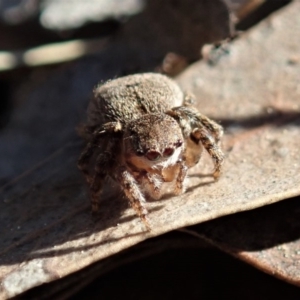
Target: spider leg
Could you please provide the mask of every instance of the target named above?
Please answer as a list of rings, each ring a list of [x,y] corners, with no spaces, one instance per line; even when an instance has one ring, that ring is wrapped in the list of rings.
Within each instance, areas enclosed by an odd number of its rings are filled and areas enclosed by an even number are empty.
[[[91,200],[92,212],[94,213],[99,211],[99,205],[100,195],[102,191],[103,185],[103,183],[106,177],[109,167],[109,163],[111,160],[111,155],[106,149],[106,152],[99,154],[96,160],[95,171],[92,181],[90,185],[90,196]]]
[[[180,107],[176,107],[166,113],[171,116],[177,120],[181,127],[184,135],[186,138],[190,139],[194,142],[195,146],[189,146],[190,149],[186,149],[186,153],[193,151],[196,146],[200,141],[204,147],[210,155],[214,161],[215,165],[215,169],[213,175],[216,180],[220,175],[221,167],[224,159],[224,155],[222,151],[219,146],[220,140],[223,134],[223,130],[222,126],[211,120],[207,117],[201,114],[194,108],[190,106],[182,106]],[[191,155],[189,153],[187,156]]]
[[[181,160],[177,162],[178,166],[179,166],[179,170],[178,175],[176,181],[175,189],[174,193],[177,195],[179,195],[183,193],[184,191],[184,181],[186,177],[188,169],[188,168],[185,163]]]
[[[103,183],[104,180],[106,176],[106,174],[95,173],[92,182],[90,186],[91,199],[92,213],[95,213],[99,211],[99,202],[100,198],[99,197],[102,191]]]
[[[145,199],[141,191],[140,190],[136,181],[132,174],[127,170],[125,166],[120,166],[115,169],[114,179],[118,182],[120,183],[121,187],[124,192],[127,199],[128,199],[131,206],[136,212],[137,214],[143,222],[148,230],[151,231],[151,226],[148,217],[148,212],[145,206]]]
[[[104,181],[107,175],[112,172],[115,164],[115,159],[119,144],[115,138],[110,138],[106,144],[106,149],[97,156],[94,171],[95,169],[95,174],[92,182],[90,186],[91,198],[92,212],[97,212],[99,209],[99,205],[100,195],[102,191]]]
[[[195,130],[194,128],[192,135],[203,144],[204,147],[207,151],[214,161],[215,167],[213,175],[215,180],[219,178],[221,171],[221,167],[223,163],[224,159],[224,155],[222,151],[219,147],[217,143],[215,141],[210,132],[203,128],[202,129],[196,128]]]
[[[191,106],[195,101],[194,97],[192,94],[186,93],[184,99],[183,106],[181,107],[173,108],[172,110],[178,118],[183,117],[189,119],[194,123],[198,124],[199,127],[204,127],[213,135],[218,144],[220,140],[223,135],[224,132],[223,127],[218,124],[206,116],[202,114],[195,109]],[[200,126],[199,125],[200,123],[202,125]]]
[[[89,173],[89,166],[90,160],[99,144],[100,139],[103,137],[103,133],[98,129],[99,130],[96,129],[93,133],[91,140],[90,140],[85,148],[82,152],[78,160],[77,164],[78,168],[84,175],[88,184],[92,184],[93,182],[93,178]]]
[[[161,198],[161,187],[163,180],[161,177],[154,174],[150,174],[146,172],[143,174],[143,178],[147,179],[145,183],[150,191],[151,197],[158,200],[159,199]]]
[[[204,115],[199,113],[197,113],[197,118],[196,116],[197,121],[196,121],[199,125],[201,124],[214,138],[217,144],[218,143],[219,145],[220,140],[224,133],[223,127],[215,122]],[[198,127],[201,128],[201,126]]]
[[[120,123],[118,122],[110,122],[101,126],[95,127],[94,128],[91,139],[81,154],[78,160],[77,165],[79,169],[84,175],[88,184],[92,184],[94,180],[92,176],[89,173],[89,166],[90,160],[92,157],[95,151],[99,146],[99,142],[102,138],[106,137],[106,133],[111,133],[109,132],[115,133],[120,132],[122,128]]]
[[[185,154],[182,159],[181,157],[173,166],[167,168],[162,171],[162,179],[166,182],[174,182],[174,187],[173,192],[175,195],[179,195],[183,193],[184,191],[184,181],[185,179],[189,168],[187,164],[187,160]]]

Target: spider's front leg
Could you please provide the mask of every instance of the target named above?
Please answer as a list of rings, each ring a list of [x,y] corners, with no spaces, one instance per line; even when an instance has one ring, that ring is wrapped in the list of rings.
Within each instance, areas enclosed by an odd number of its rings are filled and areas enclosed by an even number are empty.
[[[216,181],[219,177],[221,173],[221,169],[224,159],[224,155],[222,151],[219,147],[218,145],[211,134],[206,130],[202,128],[202,129],[197,128],[193,130],[192,135],[196,140],[201,141],[202,144],[214,161],[215,167],[213,175],[213,176]]]
[[[90,186],[90,193],[91,201],[92,213],[94,214],[98,212],[99,210],[99,205],[100,195],[102,191],[103,183],[104,179],[105,181],[106,174],[102,174],[96,173],[93,178],[92,182]]]
[[[94,128],[92,133],[92,137],[83,151],[80,156],[77,163],[78,168],[82,171],[85,176],[88,183],[91,183],[92,179],[92,178],[89,174],[88,168],[90,160],[98,147],[99,149],[100,141],[101,139],[107,137],[107,133],[117,133],[121,132],[122,128],[120,122],[110,122],[96,127],[92,127],[90,128]],[[87,131],[88,129],[89,127],[87,127]]]
[[[97,213],[99,211],[99,207],[100,195],[102,191],[103,187],[103,183],[106,177],[109,172],[113,167],[114,160],[113,162],[110,149],[114,148],[110,145],[109,144],[105,152],[98,155],[96,160],[95,169],[94,167],[95,173],[93,179],[90,185],[90,194],[92,210],[93,213]]]
[[[151,226],[148,217],[148,212],[145,206],[145,199],[133,175],[129,172],[125,166],[118,166],[115,170],[115,172],[113,176],[115,180],[119,183],[126,197],[129,201],[131,206],[136,212],[145,225],[148,230],[151,231]]]
[[[223,134],[223,128],[218,124],[207,117],[199,113],[195,108],[188,106],[183,106],[179,107],[176,107],[166,113],[171,116],[177,120],[181,127],[184,135],[188,139],[187,143],[186,156],[188,160],[190,156],[194,157],[187,163],[191,165],[193,161],[192,160],[195,159],[195,163],[197,163],[197,157],[200,158],[201,152],[201,145],[199,145],[199,141],[202,144],[214,161],[215,167],[213,175],[215,179],[218,179],[220,175],[221,169],[224,159],[224,154],[219,146],[220,140]],[[199,156],[195,155],[195,151],[199,151]]]
[[[176,195],[179,195],[183,193],[185,189],[184,185],[184,181],[186,177],[188,169],[188,168],[186,165],[184,160],[181,160],[177,162],[179,169],[178,175],[176,181],[175,191],[174,191]]]
[[[161,198],[161,187],[163,182],[163,178],[162,178],[157,174],[152,174],[148,172],[145,171],[142,175],[142,179],[145,179],[140,182],[145,186],[145,189],[151,197],[152,198],[157,200]]]
[[[114,160],[112,157],[112,153],[116,153],[118,144],[114,136],[114,133],[118,133],[122,128],[119,122],[110,122],[95,128],[93,132],[92,137],[90,141],[82,153],[78,161],[78,167],[83,173],[90,188],[90,193],[92,208],[93,213],[99,211],[99,196],[102,190],[103,182],[110,169],[113,169]],[[102,149],[102,152],[97,156],[95,165],[94,170],[94,175],[90,175],[89,167],[90,161],[94,154],[98,152],[99,154],[99,149]],[[112,138],[111,136],[109,140],[106,133],[112,133]]]
[[[84,175],[88,184],[92,184],[93,180],[93,176],[90,175],[89,168],[90,161],[98,146],[100,140],[103,136],[102,127],[98,127],[93,130],[92,137],[81,154],[78,160],[77,165],[78,168]]]
[[[195,126],[198,122],[199,125],[199,123],[209,131],[214,137],[218,144],[220,140],[223,135],[224,131],[222,126],[221,126],[198,111],[192,106],[195,102],[195,98],[193,94],[187,93],[185,93],[184,101],[182,107],[173,108],[172,111],[177,112],[174,114],[178,114],[179,119],[181,113],[181,118],[184,117],[191,120],[191,123],[197,123],[193,125]]]

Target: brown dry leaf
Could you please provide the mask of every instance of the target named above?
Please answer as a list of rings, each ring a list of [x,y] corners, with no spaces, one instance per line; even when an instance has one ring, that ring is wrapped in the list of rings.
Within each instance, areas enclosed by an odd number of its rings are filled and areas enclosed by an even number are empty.
[[[200,237],[210,242],[224,251],[255,266],[263,271],[300,287],[300,206],[299,197],[254,210],[220,218],[216,220],[197,225],[185,231],[195,235],[196,233]]]
[[[153,223],[153,231],[149,234],[131,209],[126,209],[127,204],[120,196],[112,194],[108,184],[102,204],[102,210],[96,220],[91,218],[82,178],[75,166],[81,144],[75,141],[61,149],[38,167],[19,179],[11,189],[5,192],[5,201],[1,202],[0,218],[2,222],[0,259],[1,297],[16,295],[34,286],[57,279],[120,251],[148,238],[171,230],[206,221],[220,216],[254,208],[300,194],[299,154],[298,150],[300,145],[299,135],[300,97],[299,87],[300,65],[297,61],[300,46],[294,33],[300,31],[300,21],[298,17],[300,9],[300,1],[294,3],[250,31],[230,46],[230,55],[222,57],[218,65],[213,67],[203,62],[194,65],[178,79],[184,89],[192,91],[197,96],[199,109],[224,124],[227,130],[223,143],[227,156],[223,175],[218,182],[213,182],[211,177],[212,163],[206,155],[197,168],[191,170],[188,190],[184,195],[159,201],[149,202],[150,217]]]
[[[209,69],[202,64],[192,68],[182,76],[182,84],[187,87],[192,83],[195,94],[202,99],[218,99],[222,111],[226,104],[231,105],[226,100],[231,98],[233,103],[240,103],[242,107],[236,107],[236,111],[231,111],[234,115],[222,116],[223,122],[228,125],[228,129],[232,134],[233,150],[229,156],[233,159],[235,150],[241,147],[256,152],[252,154],[245,152],[244,162],[236,160],[235,171],[242,169],[246,174],[240,173],[240,181],[246,181],[251,190],[264,189],[269,196],[273,184],[279,185],[281,190],[276,196],[286,198],[293,196],[300,186],[299,174],[299,165],[300,87],[299,83],[300,73],[300,54],[299,37],[294,33],[300,30],[299,14],[300,10],[300,1],[295,1],[290,6],[270,18],[268,22],[259,26],[260,31],[249,32],[246,42],[241,40],[232,45],[229,56],[222,61],[216,68]],[[231,254],[274,276],[296,285],[300,286],[300,267],[299,260],[300,238],[299,197],[285,202],[249,212],[226,217],[199,225],[193,229],[203,238]],[[257,168],[264,177],[255,175],[252,168]],[[259,141],[259,148],[253,149],[252,144],[255,140]],[[219,116],[219,112],[212,111],[209,105],[210,114]],[[199,79],[199,70],[204,74],[203,79]],[[249,165],[245,168],[241,169],[241,165]],[[242,195],[240,200],[246,200]],[[219,88],[213,90],[214,85]]]
[[[100,276],[104,276],[108,273],[116,269],[121,266],[128,265],[137,261],[146,259],[149,257],[158,255],[171,250],[175,252],[194,249],[199,251],[212,250],[216,251],[215,247],[201,239],[195,239],[195,237],[178,231],[172,231],[154,238],[148,239],[138,244],[119,253],[94,263],[86,268],[62,278],[58,281],[54,281],[45,285],[39,286],[21,294],[17,299],[19,300],[24,299],[26,300],[31,299],[45,300],[49,299],[53,300],[62,299],[69,299],[72,295],[76,295],[78,297],[77,293],[90,284]],[[140,290],[138,292],[134,292],[135,295],[145,293],[140,283],[135,282],[135,286]],[[98,287],[96,293],[102,296],[102,291]],[[113,290],[120,290],[119,288],[113,286]],[[157,290],[157,289],[153,291],[153,296]],[[86,294],[84,298],[90,298]],[[94,292],[92,296],[97,297]],[[147,291],[147,295],[149,299],[149,295]],[[146,278],[145,283],[148,282]],[[201,259],[206,259],[202,257]]]

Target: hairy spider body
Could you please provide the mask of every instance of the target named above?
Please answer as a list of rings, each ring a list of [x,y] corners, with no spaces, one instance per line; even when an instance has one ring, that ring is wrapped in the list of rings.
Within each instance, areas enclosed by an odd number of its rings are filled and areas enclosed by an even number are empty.
[[[219,147],[219,143],[223,133],[222,127],[200,113],[190,105],[189,97],[185,96],[177,84],[172,80],[163,75],[151,73],[145,73],[123,77],[108,82],[95,88],[93,97],[88,108],[88,119],[85,127],[88,135],[88,143],[81,155],[78,162],[79,169],[83,172],[90,187],[92,207],[94,212],[99,209],[98,205],[104,179],[108,176],[118,182],[131,205],[150,231],[151,228],[145,203],[145,195],[158,199],[165,193],[164,185],[169,182],[173,185],[172,190],[174,194],[181,194],[184,190],[184,184],[188,169],[198,163],[204,146],[215,163],[214,178],[218,179],[223,159],[223,153]]]

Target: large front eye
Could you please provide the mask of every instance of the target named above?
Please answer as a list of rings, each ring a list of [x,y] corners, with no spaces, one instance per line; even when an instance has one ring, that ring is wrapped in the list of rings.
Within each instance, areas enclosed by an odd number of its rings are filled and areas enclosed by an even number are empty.
[[[174,149],[172,148],[166,148],[163,153],[164,158],[165,157],[169,157],[174,153]]]
[[[155,151],[148,151],[146,155],[147,159],[151,161],[155,161],[159,159],[161,156],[159,152]]]

